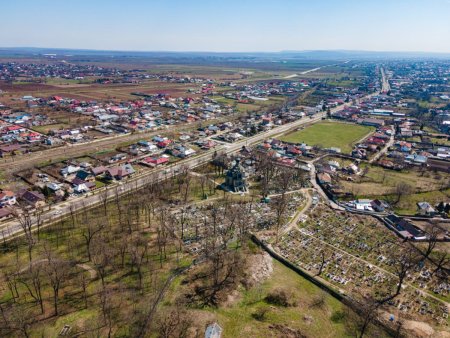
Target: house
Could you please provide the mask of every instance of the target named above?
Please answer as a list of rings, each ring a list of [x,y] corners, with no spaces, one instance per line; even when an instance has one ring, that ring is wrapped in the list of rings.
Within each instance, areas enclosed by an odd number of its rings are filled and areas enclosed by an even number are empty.
[[[384,168],[391,169],[395,167],[393,166],[395,166],[393,162],[385,159],[383,159],[378,162],[380,166],[382,166]]]
[[[185,146],[179,145],[175,145],[170,151],[170,153],[174,156],[182,158],[186,158],[195,154],[197,152],[191,148],[189,148]]]
[[[41,193],[35,191],[23,190],[25,191],[21,191],[18,195],[20,199],[21,200],[27,204],[35,208],[41,207],[45,205],[45,196]]]
[[[98,166],[100,167],[96,167],[91,169],[92,173],[94,176],[98,176],[104,174],[107,170],[108,169],[104,166]]]
[[[67,177],[69,175],[73,174],[77,172],[81,169],[79,166],[68,165],[68,166],[63,168],[60,172],[62,176]]]
[[[94,181],[95,179],[95,177],[92,172],[83,169],[83,170],[78,171],[76,174],[76,178],[77,178],[84,181]]]
[[[15,192],[4,190],[0,192],[0,208],[2,208],[6,206],[10,206],[16,204],[16,197],[14,193]]]
[[[400,141],[396,143],[397,149],[398,147],[401,152],[407,152],[409,153],[412,149],[412,144],[408,142],[402,141]]]
[[[121,180],[135,173],[135,171],[131,164],[126,164],[122,166],[113,167],[106,170],[106,178],[110,180]]]
[[[341,149],[337,147],[331,147],[327,149],[329,150],[329,151],[333,153],[341,153]]]
[[[369,211],[373,211],[373,209],[371,203],[372,201],[368,199],[359,199],[355,201],[355,209],[360,210]]]
[[[384,126],[385,124],[384,120],[372,118],[361,118],[357,120],[357,123],[360,124],[369,126],[380,127]]]
[[[353,149],[351,156],[355,158],[362,159],[368,158],[367,157],[367,153],[365,149],[358,148],[354,148],[356,149]]]
[[[424,156],[415,154],[413,155],[409,155],[405,157],[405,162],[414,164],[419,165],[426,165],[428,158]]]
[[[406,239],[422,240],[426,240],[426,234],[412,223],[401,218],[395,215],[390,215],[383,219],[396,230],[400,236]]]
[[[165,156],[160,156],[162,157],[148,157],[143,159],[142,164],[153,167],[160,166],[169,163],[169,158]]]
[[[450,173],[450,161],[442,160],[433,158],[428,160],[428,165],[431,171],[432,170],[441,171]]]
[[[427,202],[418,202],[417,205],[419,214],[425,216],[433,216],[437,213],[435,209]]]
[[[96,186],[95,182],[76,182],[79,184],[74,184],[74,192],[79,194],[88,192],[95,189],[96,187]]]
[[[354,163],[352,163],[345,169],[351,174],[358,174],[360,171],[359,167]]]
[[[301,150],[297,147],[293,145],[288,145],[288,147],[286,149],[286,153],[289,154],[297,156],[302,154]]]
[[[61,185],[53,182],[49,182],[51,183],[47,183],[46,187],[52,192],[56,192],[60,190],[61,190]]]
[[[164,139],[164,140],[158,142],[157,145],[160,148],[165,148],[169,145],[170,145],[172,141],[168,139]]]
[[[121,161],[125,161],[127,159],[127,155],[123,153],[119,153],[113,156],[109,159],[108,163],[113,163]]]
[[[216,143],[214,141],[210,140],[205,140],[204,142],[200,143],[201,148],[204,150],[208,150],[215,147],[216,145]]]
[[[383,201],[376,199],[371,201],[371,205],[373,209],[374,210],[378,212],[384,212],[389,206],[388,204]]]
[[[330,174],[326,173],[319,173],[318,175],[317,173],[317,178],[320,184],[330,184],[332,181]]]

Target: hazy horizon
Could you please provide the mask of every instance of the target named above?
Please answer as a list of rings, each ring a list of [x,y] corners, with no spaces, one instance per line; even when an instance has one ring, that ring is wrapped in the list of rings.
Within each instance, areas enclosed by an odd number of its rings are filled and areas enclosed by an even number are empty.
[[[0,45],[0,50],[10,49],[11,50],[30,49],[43,50],[82,51],[105,52],[146,53],[200,53],[223,54],[283,54],[296,53],[298,54],[312,52],[318,52],[353,53],[383,53],[390,54],[388,53],[405,54],[443,54],[445,55],[450,54],[450,52],[438,52],[434,51],[412,50],[411,51],[405,50],[374,50],[342,49],[321,49],[287,50],[263,50],[259,51],[253,50],[237,50],[223,51],[219,50],[215,51],[211,50],[152,50],[114,49],[107,49],[85,48],[63,47],[31,46],[4,46]]]
[[[195,0],[186,3],[180,0],[152,1],[135,0],[125,3],[115,0],[109,0],[67,2],[19,0],[2,4],[3,17],[0,23],[0,46],[12,48],[42,46],[37,48],[79,49],[113,51],[229,52],[259,53],[263,52],[337,50],[379,52],[450,53],[450,44],[446,43],[450,34],[450,0],[388,0],[370,1],[344,0],[340,1],[320,0],[315,2],[287,0],[276,1],[260,0],[233,0],[217,3]]]

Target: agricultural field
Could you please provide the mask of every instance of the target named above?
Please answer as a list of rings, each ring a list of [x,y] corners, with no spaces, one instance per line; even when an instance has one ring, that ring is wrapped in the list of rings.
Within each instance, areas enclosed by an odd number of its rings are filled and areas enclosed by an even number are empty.
[[[281,138],[282,141],[293,143],[305,143],[312,146],[319,146],[324,148],[335,147],[340,148],[343,153],[349,153],[357,142],[375,130],[373,127],[363,126],[351,124],[332,122],[326,122],[318,123],[301,130],[286,135]]]

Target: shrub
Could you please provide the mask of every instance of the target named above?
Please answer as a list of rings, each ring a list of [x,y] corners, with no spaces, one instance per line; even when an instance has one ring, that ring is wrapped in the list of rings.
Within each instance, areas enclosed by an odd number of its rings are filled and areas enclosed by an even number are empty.
[[[337,323],[343,322],[343,321],[345,318],[345,312],[338,310],[339,311],[334,311],[331,316],[331,318],[330,318],[332,322]]]
[[[260,307],[256,309],[256,310],[252,315],[253,318],[259,321],[264,321],[266,317],[266,314],[269,312],[269,308],[267,307]]]
[[[286,307],[290,306],[294,306],[296,303],[294,299],[292,294],[289,294],[286,290],[280,289],[276,289],[268,294],[265,298],[266,302],[274,305]]]

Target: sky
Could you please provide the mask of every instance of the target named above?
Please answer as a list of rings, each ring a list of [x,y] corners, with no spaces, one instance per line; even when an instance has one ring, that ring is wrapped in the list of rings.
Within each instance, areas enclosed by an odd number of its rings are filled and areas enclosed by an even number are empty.
[[[109,50],[162,51],[267,52],[289,50],[344,50],[450,52],[450,0],[244,0],[24,0],[0,0],[0,47],[40,47]]]

